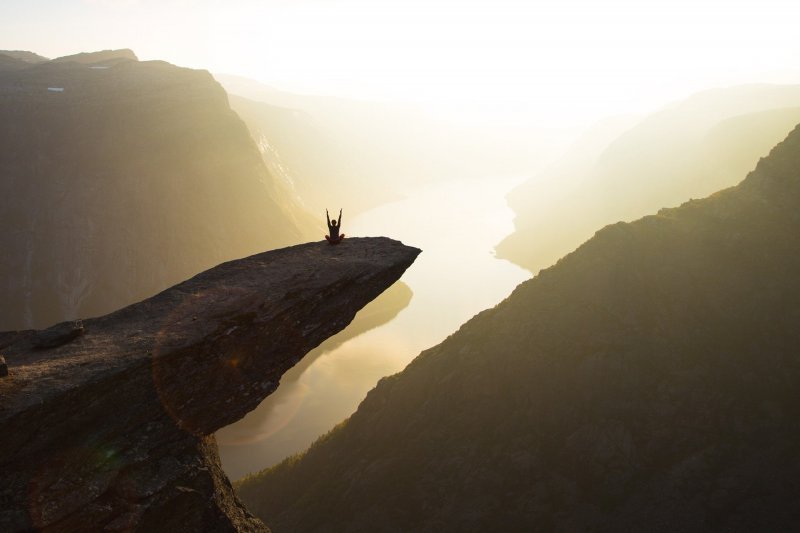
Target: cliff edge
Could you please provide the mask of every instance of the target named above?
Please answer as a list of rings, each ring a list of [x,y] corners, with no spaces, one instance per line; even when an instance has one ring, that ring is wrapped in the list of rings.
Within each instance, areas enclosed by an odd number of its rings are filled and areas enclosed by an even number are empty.
[[[124,530],[267,530],[240,504],[219,464],[214,432],[242,417],[277,388],[281,375],[320,342],[343,329],[360,309],[398,279],[421,251],[386,238],[355,238],[335,247],[311,243],[268,252],[221,264],[151,298],[99,318],[60,324],[46,330],[0,333],[0,351],[8,362],[9,375],[0,379],[0,451],[0,531],[36,528],[56,531],[85,529]]]
[[[702,532],[794,531],[800,521],[800,327],[800,125],[737,186],[633,222],[609,225],[572,253],[517,288],[504,302],[477,315],[439,345],[424,351],[400,373],[380,380],[352,416],[304,452],[240,483],[238,496],[275,531],[298,532],[481,531]]]

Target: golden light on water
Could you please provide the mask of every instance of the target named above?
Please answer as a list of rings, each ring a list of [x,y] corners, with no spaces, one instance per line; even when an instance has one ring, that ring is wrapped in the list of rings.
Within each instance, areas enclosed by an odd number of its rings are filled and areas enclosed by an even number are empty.
[[[280,395],[279,399],[270,405],[268,409],[258,409],[247,414],[240,422],[222,429],[215,433],[217,441],[220,446],[242,446],[251,445],[261,442],[284,429],[292,422],[302,406],[309,392],[309,387],[304,383],[300,383],[288,391]]]
[[[321,353],[307,355],[299,366],[285,374],[277,391],[240,421],[217,432],[223,466],[232,478],[269,466],[289,455],[300,451],[351,413],[381,378],[399,371],[423,350],[437,344],[475,314],[496,304],[519,283],[530,277],[530,273],[508,262],[495,259],[491,248],[512,230],[510,211],[503,196],[521,177],[497,177],[489,180],[452,180],[414,188],[406,198],[386,204],[346,220],[346,231],[358,236],[389,235],[406,243],[421,247],[423,251],[401,278],[414,293],[407,305],[390,321],[338,344],[333,337],[332,348]]]

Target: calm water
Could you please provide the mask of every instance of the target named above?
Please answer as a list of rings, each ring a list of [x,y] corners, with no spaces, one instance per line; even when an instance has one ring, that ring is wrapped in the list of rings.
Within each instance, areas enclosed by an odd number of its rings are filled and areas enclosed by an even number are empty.
[[[381,301],[364,309],[347,329],[329,340],[285,375],[278,390],[242,420],[216,433],[223,465],[231,480],[270,466],[290,455],[304,450],[318,437],[349,416],[380,378],[400,371],[422,350],[437,344],[477,313],[500,302],[521,282],[530,277],[530,273],[493,255],[493,246],[513,230],[513,212],[507,207],[504,196],[520,179],[507,178],[439,183],[412,191],[407,199],[384,205],[351,219],[344,214],[344,233],[355,236],[388,236],[422,249],[422,253],[401,279],[410,289],[397,285],[385,293]]]

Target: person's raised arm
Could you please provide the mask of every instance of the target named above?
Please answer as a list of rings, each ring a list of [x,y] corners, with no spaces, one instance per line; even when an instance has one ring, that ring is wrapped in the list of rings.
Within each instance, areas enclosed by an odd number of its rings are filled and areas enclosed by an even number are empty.
[[[339,227],[343,226],[342,225],[342,210],[340,207],[340,212],[338,222]]]
[[[330,217],[329,219],[329,214],[327,208],[326,209],[326,214],[327,224],[330,229],[331,224]]]

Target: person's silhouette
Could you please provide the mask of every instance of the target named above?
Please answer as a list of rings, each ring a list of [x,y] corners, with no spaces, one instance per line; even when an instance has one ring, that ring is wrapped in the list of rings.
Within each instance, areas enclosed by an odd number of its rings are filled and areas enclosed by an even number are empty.
[[[342,208],[340,211],[339,218],[331,221],[327,208],[326,211],[326,215],[329,232],[325,237],[329,244],[339,244],[346,235],[339,233],[341,227],[342,215]]]

